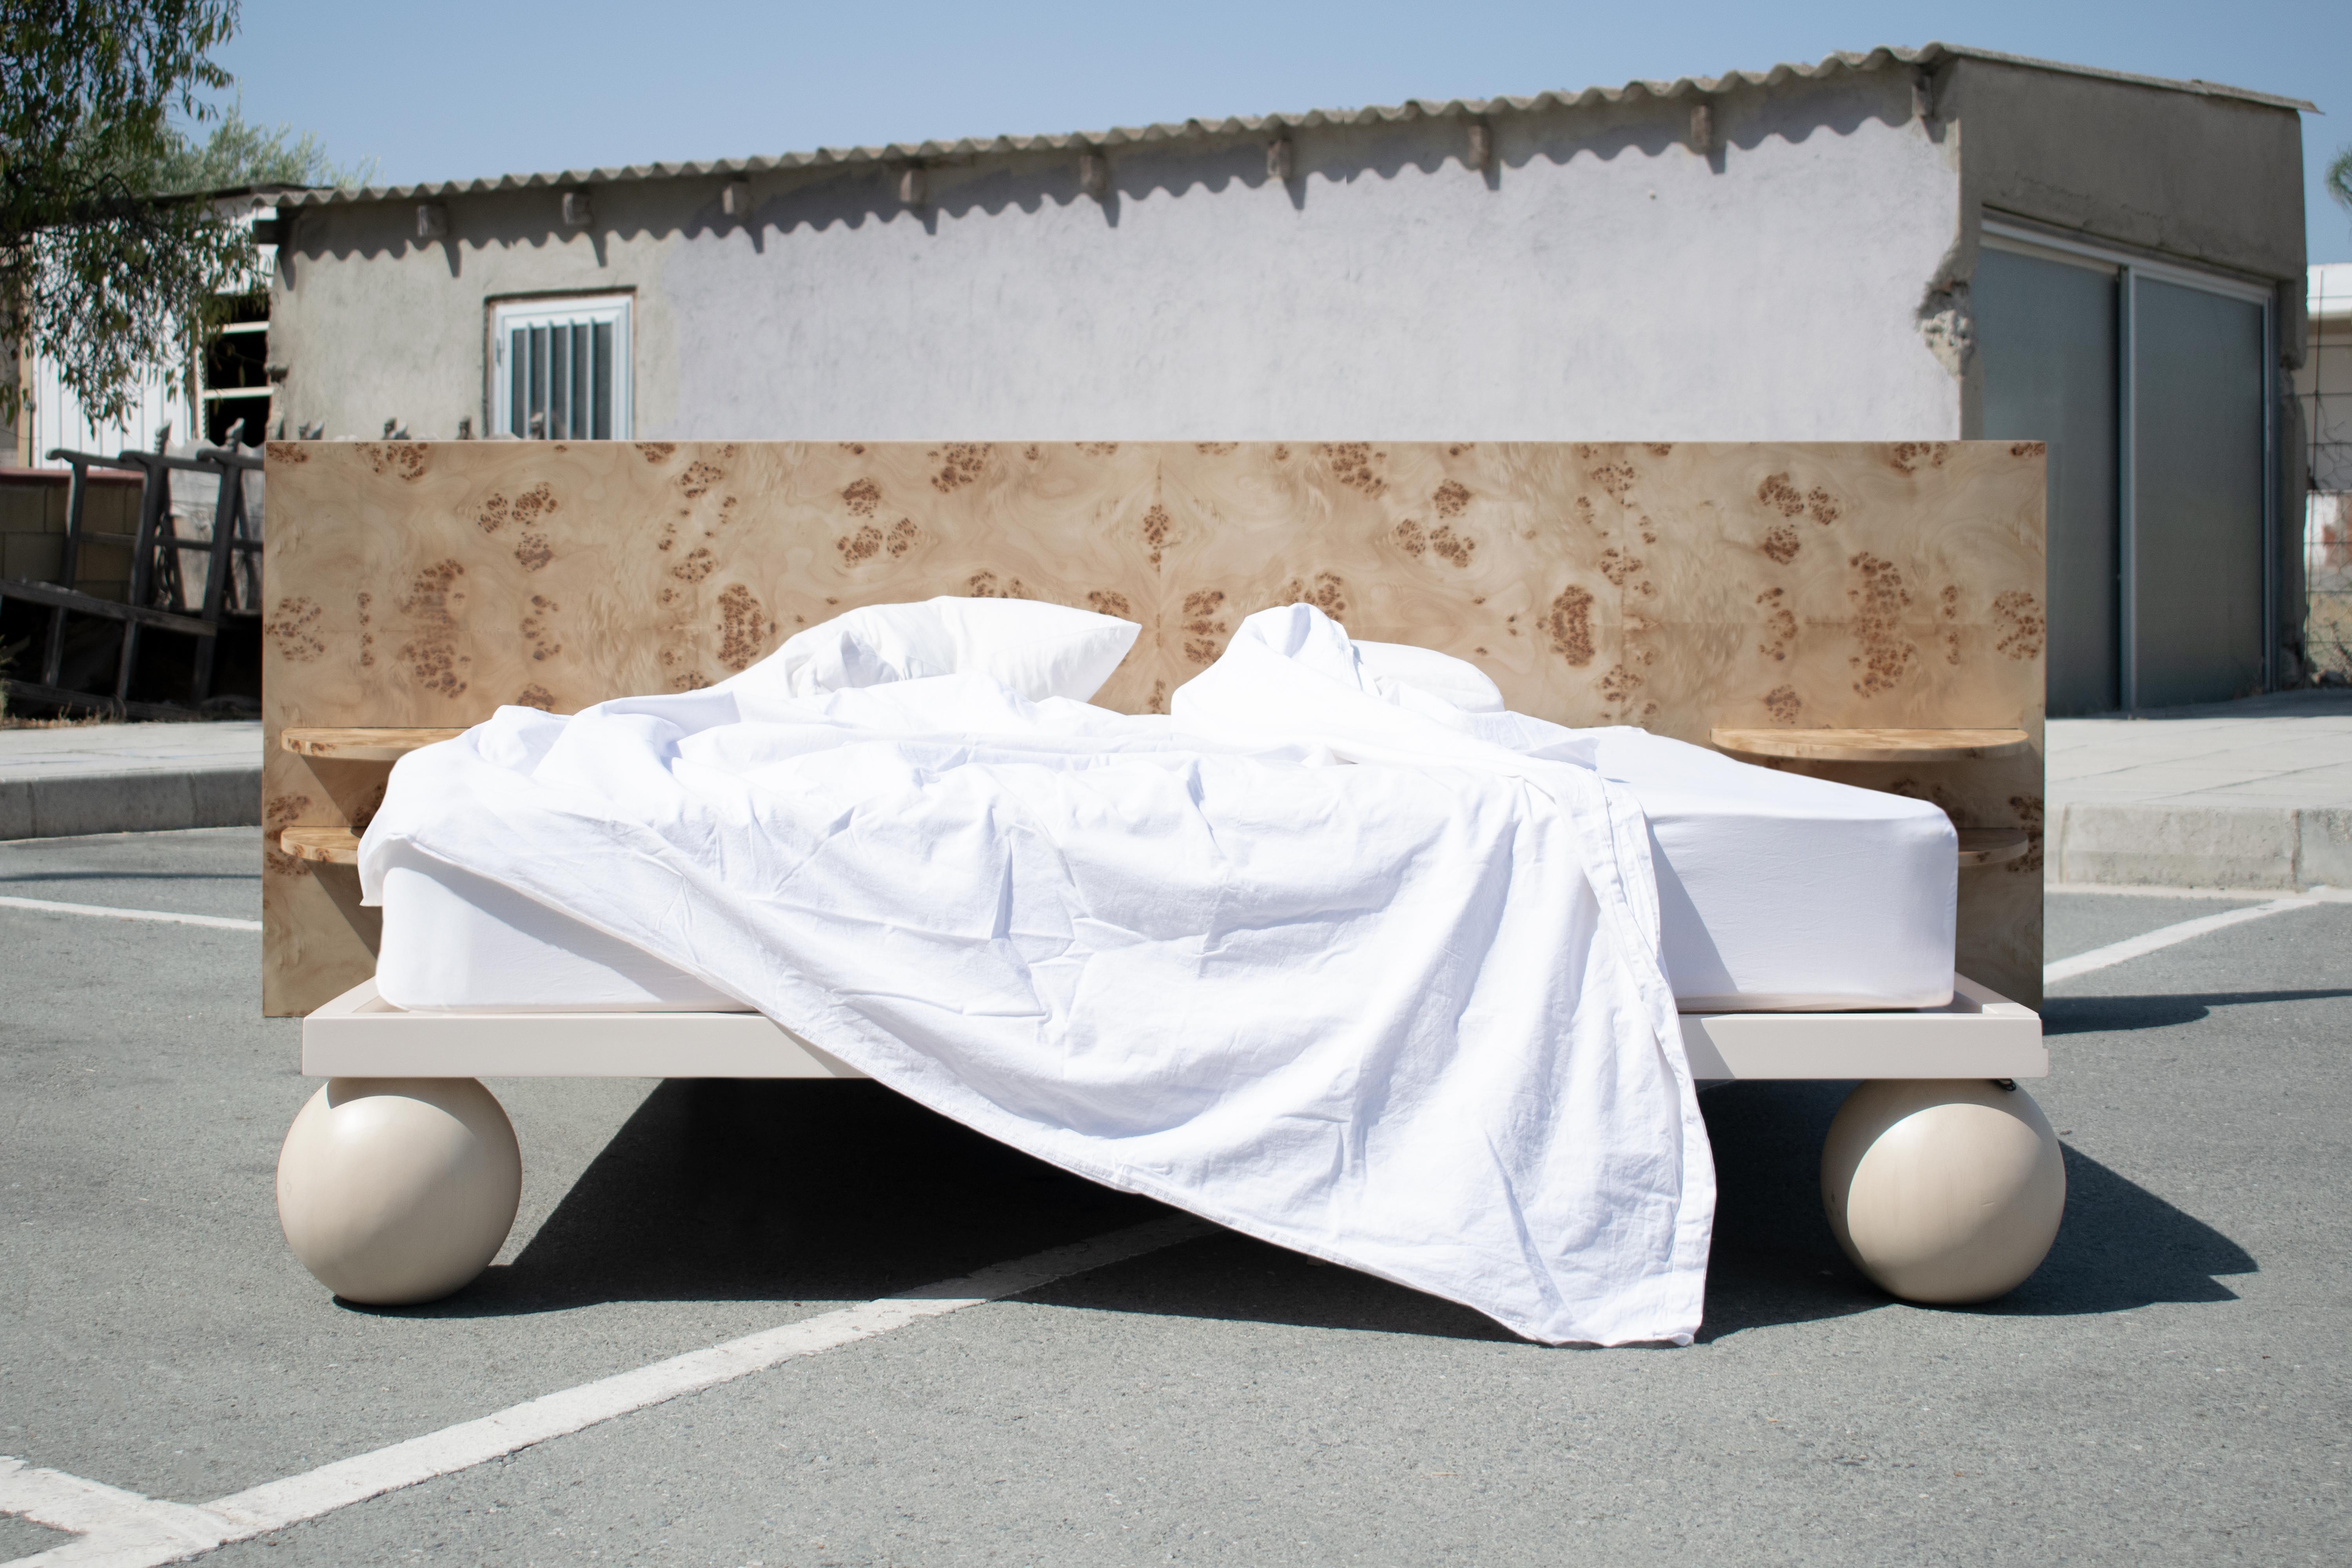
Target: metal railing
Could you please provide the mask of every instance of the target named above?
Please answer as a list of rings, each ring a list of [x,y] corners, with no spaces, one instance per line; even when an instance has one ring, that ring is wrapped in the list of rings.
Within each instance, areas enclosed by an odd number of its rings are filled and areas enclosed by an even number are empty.
[[[128,718],[187,719],[221,706],[212,693],[221,626],[232,615],[258,616],[257,572],[237,572],[239,559],[257,562],[264,547],[247,502],[244,475],[263,469],[263,458],[234,447],[199,448],[193,457],[127,450],[113,457],[58,448],[46,454],[72,470],[58,581],[54,584],[0,578],[0,604],[11,600],[47,609],[37,680],[0,679],[11,700]],[[185,703],[137,700],[131,695],[145,630],[175,632],[195,638]],[[110,690],[79,690],[65,685],[69,616],[111,622],[117,629]],[[131,470],[143,478],[139,518],[134,534],[100,533],[84,526],[91,469]],[[198,541],[179,538],[171,507],[171,476],[177,471],[213,477],[219,487],[209,539]],[[91,544],[131,548],[131,575],[125,600],[116,601],[84,593],[79,585],[82,548]],[[182,552],[202,552],[206,567],[200,593],[184,578]]]

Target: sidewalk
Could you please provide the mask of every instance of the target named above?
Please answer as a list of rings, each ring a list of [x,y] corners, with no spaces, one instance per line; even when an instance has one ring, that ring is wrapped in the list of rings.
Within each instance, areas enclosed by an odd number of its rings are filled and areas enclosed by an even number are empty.
[[[2149,712],[2137,718],[2054,719],[2047,724],[2048,867],[2053,884],[2101,883],[2256,889],[2352,886],[2352,692],[2335,689],[2284,692],[2229,703]]]
[[[46,729],[0,730],[0,839],[259,824],[262,725],[253,721],[103,724]]]

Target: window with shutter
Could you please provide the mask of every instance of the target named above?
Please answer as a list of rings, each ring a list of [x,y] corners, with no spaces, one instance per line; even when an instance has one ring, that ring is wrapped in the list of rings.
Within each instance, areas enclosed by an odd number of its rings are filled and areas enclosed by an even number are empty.
[[[493,433],[532,438],[576,440],[627,438],[631,433],[629,357],[631,303],[627,296],[596,296],[557,300],[537,300],[493,306],[492,331],[497,374],[491,424]]]

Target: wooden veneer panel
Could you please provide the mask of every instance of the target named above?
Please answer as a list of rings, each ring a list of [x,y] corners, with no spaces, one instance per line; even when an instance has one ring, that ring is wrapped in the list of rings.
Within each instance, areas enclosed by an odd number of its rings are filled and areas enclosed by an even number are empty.
[[[1216,657],[1241,616],[1269,605],[1308,599],[1365,637],[1423,644],[1477,662],[1520,710],[1574,725],[1627,722],[1704,745],[1714,729],[2019,729],[2032,746],[2018,755],[1916,763],[1778,762],[1776,765],[1936,799],[1963,828],[2024,830],[2028,853],[1961,873],[1959,967],[2020,1002],[2040,998],[2044,453],[2039,444],[1108,443],[273,443],[265,658],[265,1011],[306,1013],[371,974],[376,923],[350,868],[286,855],[283,828],[362,826],[382,795],[383,762],[287,752],[283,729],[464,727],[507,702],[566,711],[614,695],[695,689],[746,667],[798,629],[857,605],[953,594],[1031,595],[1129,617],[1143,633],[1098,700],[1124,711],[1164,710],[1170,692]]]

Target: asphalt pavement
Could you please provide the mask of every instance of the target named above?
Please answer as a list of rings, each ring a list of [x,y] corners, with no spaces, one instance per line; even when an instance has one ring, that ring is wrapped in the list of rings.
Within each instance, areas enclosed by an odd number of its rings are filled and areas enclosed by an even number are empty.
[[[1932,1310],[1890,1301],[1844,1263],[1820,1216],[1816,1153],[1843,1086],[1735,1084],[1705,1098],[1723,1190],[1702,1341],[1687,1350],[1559,1351],[1523,1343],[1467,1310],[1223,1233],[821,1353],[208,1554],[205,1563],[1328,1563],[2340,1562],[2347,1528],[2352,1084],[2336,1071],[2352,1043],[2352,904],[2270,915],[2062,984],[2045,1010],[2054,1075],[2031,1087],[2068,1145],[2069,1211],[2052,1258],[2017,1294],[1985,1310]],[[1039,1166],[859,1082],[495,1081],[526,1151],[524,1210],[499,1263],[459,1297],[422,1310],[365,1310],[335,1302],[287,1254],[273,1215],[272,1171],[283,1130],[314,1086],[297,1076],[297,1024],[259,1018],[257,934],[0,908],[0,1454],[152,1497],[198,1503],[662,1358],[1136,1223],[1162,1211]],[[258,835],[250,828],[0,844],[0,896],[256,919]],[[2052,959],[2230,907],[2210,899],[2064,893],[2049,901]],[[0,1562],[71,1539],[0,1516]]]

